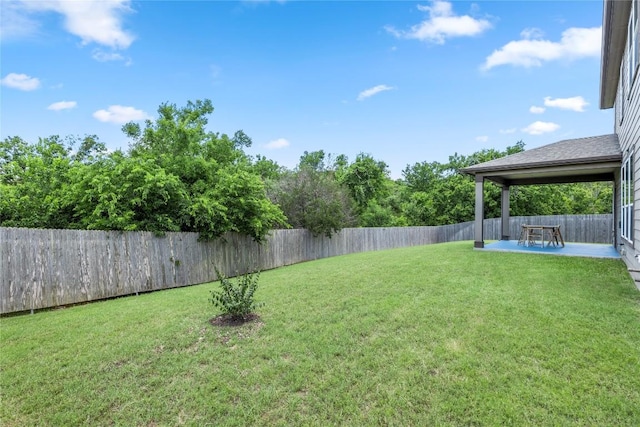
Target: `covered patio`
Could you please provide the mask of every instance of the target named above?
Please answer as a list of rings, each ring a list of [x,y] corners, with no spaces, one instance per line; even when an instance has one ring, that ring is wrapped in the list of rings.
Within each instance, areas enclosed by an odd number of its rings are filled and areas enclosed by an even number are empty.
[[[560,246],[548,246],[542,247],[538,245],[530,246],[519,245],[517,240],[501,240],[495,242],[487,243],[482,250],[493,251],[499,251],[542,254],[546,255],[569,256],[573,256],[595,258],[605,258],[620,259],[620,255],[613,245],[603,244],[577,243],[566,243],[564,247]]]
[[[563,247],[548,246],[542,247],[529,247],[517,244],[518,236],[510,236],[509,226],[510,210],[510,187],[516,185],[531,185],[610,181],[614,187],[613,213],[615,225],[619,218],[619,191],[615,186],[620,171],[622,156],[617,134],[565,140],[465,168],[461,171],[475,177],[475,223],[474,248],[485,248],[484,235],[484,184],[487,179],[501,187],[501,241],[492,248],[496,250],[512,250],[516,251],[565,254],[576,254],[582,250],[569,242]],[[618,243],[615,236],[610,245],[596,245],[608,246],[617,254],[616,250]]]

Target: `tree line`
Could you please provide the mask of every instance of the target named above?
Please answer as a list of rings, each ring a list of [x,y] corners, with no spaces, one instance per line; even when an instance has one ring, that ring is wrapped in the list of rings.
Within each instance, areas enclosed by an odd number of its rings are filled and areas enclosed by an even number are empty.
[[[470,221],[474,219],[475,187],[473,178],[460,173],[461,168],[523,151],[524,143],[519,141],[505,150],[484,149],[468,156],[453,154],[446,163],[424,161],[405,166],[401,179],[391,180],[387,163],[362,152],[352,162],[344,155],[335,155],[322,151],[304,152],[295,168],[288,169],[263,156],[250,156],[244,152],[253,142],[241,130],[230,136],[206,130],[209,115],[214,111],[210,100],[199,100],[182,107],[167,103],[160,105],[156,121],[147,120],[143,126],[132,122],[122,128],[130,143],[128,149],[109,152],[97,136],[69,137],[49,136],[31,144],[17,136],[5,138],[0,144],[0,226],[12,227],[151,231],[160,234],[169,231],[197,231],[203,239],[216,238],[229,231],[242,232],[261,242],[272,228],[308,228],[313,234],[330,236],[344,227],[370,227],[440,225]],[[539,215],[611,213],[613,188],[610,183],[578,183],[574,184],[513,187],[509,206],[513,215]],[[485,209],[487,218],[500,216],[500,189],[491,183],[485,186]]]

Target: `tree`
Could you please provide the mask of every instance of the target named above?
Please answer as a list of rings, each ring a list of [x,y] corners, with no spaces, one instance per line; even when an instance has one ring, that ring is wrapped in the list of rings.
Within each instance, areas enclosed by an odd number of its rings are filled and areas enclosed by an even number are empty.
[[[286,172],[280,176],[278,180],[271,183],[269,191],[271,200],[281,207],[290,225],[296,228],[305,228],[309,230],[315,235],[323,235],[329,237],[343,228],[356,225],[357,221],[353,203],[346,188],[340,184],[339,177],[345,176],[348,166],[348,158],[344,155],[334,156],[320,150],[311,152],[305,151],[301,157],[295,170]]]
[[[472,178],[461,173],[461,168],[523,151],[524,143],[520,141],[504,150],[484,149],[467,156],[455,153],[444,163],[426,161],[408,165],[403,171],[403,180],[391,181],[386,164],[362,152],[351,165],[345,155],[333,156],[322,151],[304,152],[296,169],[290,172],[263,156],[252,158],[243,151],[252,144],[251,139],[240,129],[232,137],[207,130],[208,116],[214,111],[211,101],[187,102],[185,107],[162,103],[155,121],[147,120],[143,126],[128,122],[122,129],[131,140],[130,150],[109,153],[96,136],[59,138],[56,134],[31,144],[16,136],[0,141],[0,226],[132,230],[152,231],[160,234],[167,231],[198,231],[202,238],[216,238],[228,231],[244,233],[260,242],[272,228],[292,226],[307,228],[317,235],[330,236],[342,228],[356,225],[369,226],[440,225],[474,220],[475,186]],[[610,213],[612,208],[612,187],[610,183],[571,184],[512,187],[510,206],[512,215],[536,215]],[[500,188],[490,183],[485,186],[485,217],[500,217]]]
[[[409,191],[412,192],[430,192],[434,187],[437,181],[441,179],[444,170],[444,166],[437,162],[424,162],[416,163],[410,167],[408,164],[402,172],[403,177]]]
[[[339,185],[331,173],[319,171],[306,166],[283,176],[274,187],[271,197],[283,210],[289,223],[295,228],[306,228],[315,235],[323,235],[329,237],[343,228],[356,224],[349,196],[345,189]]]
[[[388,178],[388,173],[387,164],[381,161],[376,161],[371,155],[360,153],[352,164],[348,166],[345,172],[341,177],[341,184],[347,187],[351,196],[361,210],[364,210],[372,201],[381,197],[385,188],[385,183]]]
[[[276,180],[285,173],[285,168],[277,164],[278,163],[261,155],[257,155],[253,161],[253,166],[254,170],[263,180],[268,181]]]
[[[386,178],[384,184],[384,188],[377,199],[370,201],[366,208],[359,213],[359,225],[366,227],[397,227],[410,225],[403,209],[404,205],[404,195],[406,192],[406,184],[401,180],[393,180]]]
[[[469,156],[460,155],[456,153],[444,164],[436,162],[421,162],[405,168],[403,172],[406,188],[403,207],[404,214],[411,225],[438,225],[471,221],[474,217],[475,195],[475,186],[471,177],[461,174],[462,168],[524,151],[524,142],[518,141],[515,145],[508,147],[503,151],[492,149],[483,149]],[[575,184],[515,186],[511,190],[510,211],[513,216],[532,215],[606,213],[611,212],[612,185],[605,183],[573,183]],[[501,216],[501,192],[499,187],[489,182],[484,187],[485,217],[492,218]]]
[[[159,118],[154,122],[146,121],[144,129],[134,123],[127,123],[122,129],[133,140],[129,157],[150,162],[164,171],[167,179],[176,178],[183,188],[173,193],[151,194],[162,207],[175,209],[174,219],[167,226],[179,225],[183,231],[197,231],[205,238],[216,238],[228,231],[235,231],[252,236],[256,241],[261,241],[276,224],[287,224],[282,211],[267,198],[264,183],[242,148],[251,147],[251,139],[241,131],[237,131],[231,139],[225,134],[214,133],[206,130],[207,116],[214,111],[210,100],[190,102],[184,107],[179,108],[172,104],[162,104],[158,110]]]
[[[188,195],[185,186],[176,175],[168,173],[151,159],[127,156],[117,150],[107,158],[84,168],[74,168],[73,172],[72,197],[77,224],[84,229],[122,230],[135,231],[152,231],[160,234],[166,231],[181,231],[189,220],[184,211],[188,205]]]
[[[80,140],[72,138],[67,144],[57,136],[39,140],[37,144],[31,145],[16,137],[7,139],[0,144],[0,225],[10,226],[102,229],[153,231],[160,234],[167,231],[199,231],[202,238],[216,238],[228,231],[236,231],[251,236],[260,242],[276,224],[287,224],[282,211],[267,198],[264,181],[243,149],[251,145],[251,139],[240,130],[231,137],[206,130],[207,116],[213,112],[211,101],[188,102],[185,107],[179,108],[172,104],[162,104],[158,110],[158,119],[146,121],[144,127],[132,122],[123,126],[123,131],[132,141],[127,152],[118,151],[107,154],[104,145],[93,135]]]
[[[64,140],[55,135],[45,138],[40,138],[36,144],[30,144],[18,137],[6,138],[0,145],[0,225],[7,226],[41,228],[68,228],[73,226],[73,201],[69,194],[69,188],[72,168],[83,168],[87,163],[100,156],[103,147],[93,135],[82,139],[69,137]],[[74,156],[74,148],[80,142],[80,148]]]
[[[461,169],[476,164],[499,158],[509,154],[514,154],[524,150],[524,143],[519,141],[513,146],[509,147],[503,152],[493,149],[483,149],[469,156],[464,156],[457,153],[449,157],[448,162],[443,164],[438,162],[421,162],[405,168],[403,174],[407,187],[404,211],[410,225],[433,225],[450,224],[469,221],[474,219],[475,193],[475,187],[472,178],[461,173]],[[485,196],[485,214],[487,218],[498,217],[500,213],[500,189],[491,182],[484,186]]]
[[[326,156],[324,150],[320,150],[311,152],[305,151],[300,158],[298,166],[299,169],[304,169],[313,170],[318,172],[327,170],[327,165],[325,164],[325,160]]]

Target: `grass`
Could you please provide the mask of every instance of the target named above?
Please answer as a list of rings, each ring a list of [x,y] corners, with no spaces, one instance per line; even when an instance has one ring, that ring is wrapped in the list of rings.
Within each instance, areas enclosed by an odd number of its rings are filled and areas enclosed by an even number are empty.
[[[217,314],[207,300],[214,285],[208,284],[0,319],[0,424],[4,426],[47,425],[193,425],[197,426],[298,425],[588,425],[640,426],[640,296],[621,261],[473,251],[469,241],[368,253],[325,259],[262,273],[257,298],[267,304],[260,311],[261,321],[233,328],[213,328],[207,321]]]

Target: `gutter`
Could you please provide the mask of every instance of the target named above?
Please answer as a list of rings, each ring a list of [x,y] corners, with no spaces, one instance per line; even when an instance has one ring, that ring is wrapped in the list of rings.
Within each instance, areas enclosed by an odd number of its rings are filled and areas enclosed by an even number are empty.
[[[631,8],[631,1],[627,0],[604,0],[603,9],[600,87],[600,109],[605,109],[612,108],[615,102],[620,75],[620,69],[626,45],[627,31],[628,24]]]

